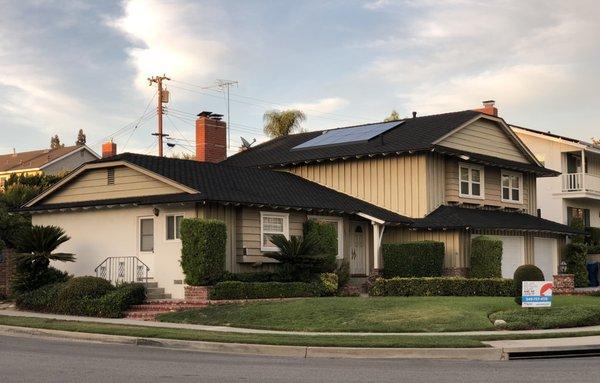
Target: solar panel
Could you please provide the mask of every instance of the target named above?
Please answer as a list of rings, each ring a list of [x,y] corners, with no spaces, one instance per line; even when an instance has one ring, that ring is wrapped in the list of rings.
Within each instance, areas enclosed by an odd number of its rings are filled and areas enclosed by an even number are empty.
[[[345,128],[334,129],[325,131],[320,135],[294,147],[293,149],[305,149],[326,146],[353,143],[365,142],[401,124],[403,121],[393,121],[391,122],[386,122],[356,126]]]

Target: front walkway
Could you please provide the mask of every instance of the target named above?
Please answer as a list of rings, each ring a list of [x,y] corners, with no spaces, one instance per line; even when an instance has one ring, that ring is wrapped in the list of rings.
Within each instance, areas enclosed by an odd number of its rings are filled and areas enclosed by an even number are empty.
[[[144,321],[138,320],[88,317],[51,314],[22,311],[10,309],[0,310],[0,316],[25,317],[29,317],[73,321],[103,323],[134,326],[153,327],[177,329],[186,329],[217,332],[222,332],[246,334],[265,334],[288,335],[321,336],[436,336],[477,336],[500,335],[539,334],[556,334],[589,332],[596,331],[600,332],[600,325],[574,328],[553,329],[543,330],[520,330],[516,331],[500,330],[461,332],[440,332],[402,333],[340,332],[306,332],[251,329],[220,326],[213,326],[178,323]]]

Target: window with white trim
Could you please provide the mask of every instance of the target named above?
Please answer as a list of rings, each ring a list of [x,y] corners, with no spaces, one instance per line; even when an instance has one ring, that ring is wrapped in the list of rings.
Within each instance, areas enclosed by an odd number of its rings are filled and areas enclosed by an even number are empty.
[[[459,197],[484,199],[484,167],[470,164],[459,163]]]
[[[166,240],[180,240],[180,231],[181,223],[184,217],[184,214],[166,214]]]
[[[343,220],[341,217],[317,216],[310,216],[307,218],[316,220],[332,226],[336,232],[338,243],[338,249],[336,255],[338,259],[343,259]]]
[[[139,246],[140,252],[154,252],[154,218],[139,218]]]
[[[261,224],[261,251],[279,251],[278,247],[274,245],[271,241],[272,236],[279,234],[283,235],[289,239],[289,214],[285,213],[260,212]]]
[[[523,187],[523,178],[521,173],[502,171],[501,175],[502,195],[502,201],[505,202],[518,203],[522,203]]]

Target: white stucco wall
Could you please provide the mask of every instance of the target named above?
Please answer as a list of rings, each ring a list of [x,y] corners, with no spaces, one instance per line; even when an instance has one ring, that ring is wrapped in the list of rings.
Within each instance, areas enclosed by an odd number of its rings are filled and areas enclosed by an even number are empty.
[[[78,259],[73,263],[65,263],[57,262],[54,266],[77,276],[88,275],[95,275],[94,270],[106,257],[131,256],[136,256],[150,267],[150,276],[162,287],[176,299],[183,299],[183,284],[174,284],[177,280],[182,281],[184,277],[179,262],[181,254],[181,244],[180,240],[166,241],[166,220],[165,215],[169,213],[183,213],[185,217],[195,217],[196,213],[192,204],[171,207],[159,207],[160,212],[158,217],[153,216],[153,207],[149,206],[126,208],[116,208],[100,210],[93,209],[84,211],[36,214],[32,217],[33,224],[40,225],[57,225],[63,228],[71,238],[58,249],[60,251],[74,253]],[[140,217],[154,217],[154,253],[144,253],[139,251],[138,221]]]

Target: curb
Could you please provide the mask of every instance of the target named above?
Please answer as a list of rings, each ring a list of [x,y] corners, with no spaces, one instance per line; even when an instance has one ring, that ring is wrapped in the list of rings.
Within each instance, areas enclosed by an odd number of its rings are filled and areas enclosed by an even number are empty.
[[[201,352],[208,352],[260,356],[269,356],[303,358],[333,358],[396,359],[452,359],[496,361],[501,360],[503,355],[502,349],[496,348],[357,348],[335,347],[287,346],[254,344],[224,343],[200,341],[191,341],[151,338],[84,333],[13,326],[0,325],[0,335],[11,336],[19,336],[42,337],[62,340],[142,346]]]

